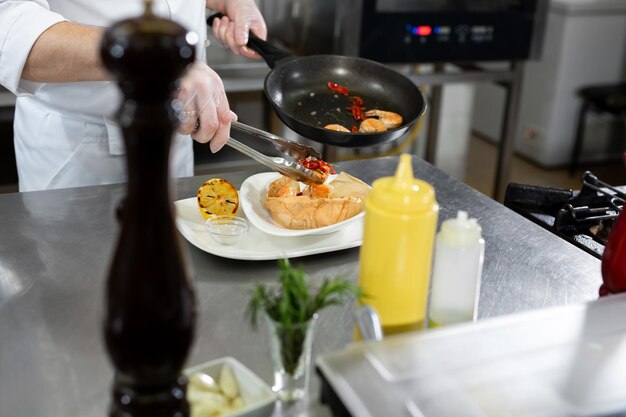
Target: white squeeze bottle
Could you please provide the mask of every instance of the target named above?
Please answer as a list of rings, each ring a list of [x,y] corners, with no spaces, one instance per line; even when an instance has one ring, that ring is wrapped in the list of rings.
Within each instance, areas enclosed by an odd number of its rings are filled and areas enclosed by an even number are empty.
[[[481,228],[474,218],[469,219],[466,211],[459,211],[456,218],[446,220],[442,222],[441,228],[436,238],[429,310],[429,327],[434,327],[466,321],[472,321],[476,319],[477,306],[484,255],[484,240],[481,234]]]

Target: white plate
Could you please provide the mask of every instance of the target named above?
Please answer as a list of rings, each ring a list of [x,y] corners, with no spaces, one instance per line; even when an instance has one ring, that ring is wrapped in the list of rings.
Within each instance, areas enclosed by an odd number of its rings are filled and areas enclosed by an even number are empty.
[[[269,172],[267,173],[260,173],[249,177],[243,182],[239,193],[241,206],[251,224],[265,233],[277,236],[288,236],[293,237],[311,235],[321,235],[335,232],[353,223],[357,222],[362,224],[364,216],[364,211],[353,217],[338,223],[320,228],[297,230],[288,229],[277,224],[272,218],[270,213],[264,206],[264,201],[266,197],[269,184],[273,181],[281,177],[281,173]],[[331,175],[327,181],[331,181],[336,175]]]
[[[363,232],[363,222],[353,222],[335,233],[331,234],[312,236],[284,237],[269,235],[259,230],[251,223],[247,237],[232,245],[221,245],[213,240],[206,229],[205,222],[198,209],[196,197],[175,201],[176,217],[176,225],[181,234],[192,244],[202,250],[217,256],[233,259],[248,260],[273,260],[290,257],[296,257],[335,251],[360,246],[362,242]],[[243,210],[239,210],[238,216],[246,218]]]

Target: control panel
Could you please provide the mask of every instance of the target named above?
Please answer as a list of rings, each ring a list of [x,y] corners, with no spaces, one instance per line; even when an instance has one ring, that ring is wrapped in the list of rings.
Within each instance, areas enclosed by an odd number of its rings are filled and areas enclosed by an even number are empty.
[[[513,7],[505,8],[506,2],[496,2],[500,7],[488,7],[459,9],[449,8],[438,10],[434,7],[418,11],[412,10],[396,11],[389,5],[385,9],[377,8],[374,0],[364,0],[362,4],[363,8],[357,16],[360,16],[356,54],[362,57],[386,63],[399,62],[437,62],[505,60],[523,60],[538,55],[538,49],[534,43],[534,36],[541,36],[537,29],[542,29],[543,17],[535,8],[539,7],[536,0],[518,0]]]
[[[494,41],[494,33],[495,29],[493,25],[477,25],[471,26],[466,24],[462,24],[455,27],[447,26],[416,25],[406,24],[406,33],[404,39],[404,43],[408,45],[418,41],[420,44],[446,42],[444,43],[455,42],[462,44],[469,42],[478,43]]]

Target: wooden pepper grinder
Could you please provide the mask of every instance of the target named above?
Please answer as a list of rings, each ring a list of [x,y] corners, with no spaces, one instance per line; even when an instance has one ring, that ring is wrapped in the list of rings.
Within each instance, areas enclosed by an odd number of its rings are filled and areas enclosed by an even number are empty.
[[[110,269],[106,289],[104,332],[107,350],[115,369],[110,417],[183,417],[189,415],[189,406],[186,400],[186,381],[181,372],[193,339],[195,312],[194,292],[186,273],[180,245],[175,229],[168,189],[168,165],[170,148],[176,120],[172,105],[172,96],[178,78],[194,59],[195,49],[188,39],[193,39],[182,26],[154,15],[151,8],[151,1],[146,1],[145,13],[139,17],[118,22],[106,31],[101,46],[101,55],[104,64],[117,81],[125,97],[116,117],[122,129],[126,151],[128,175],[127,195],[120,213],[121,231]]]
[[[626,292],[626,211],[622,210],[611,230],[603,255],[601,267],[602,273],[603,283],[600,288],[600,296],[623,292]]]

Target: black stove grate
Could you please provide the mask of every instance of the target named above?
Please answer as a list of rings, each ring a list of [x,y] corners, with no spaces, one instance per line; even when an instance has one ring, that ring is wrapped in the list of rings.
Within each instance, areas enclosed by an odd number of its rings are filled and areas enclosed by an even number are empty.
[[[626,187],[614,187],[600,180],[592,173],[588,171],[582,175],[582,187],[578,192],[568,189],[512,183],[508,185],[505,196],[504,204],[518,213],[560,236],[580,248],[597,257],[601,258],[612,226],[624,205]]]

